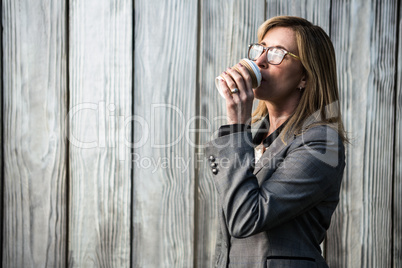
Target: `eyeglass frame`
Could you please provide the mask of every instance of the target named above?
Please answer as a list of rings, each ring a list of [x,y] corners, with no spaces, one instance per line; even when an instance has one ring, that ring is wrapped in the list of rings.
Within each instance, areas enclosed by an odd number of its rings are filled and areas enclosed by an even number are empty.
[[[282,48],[273,46],[271,47],[265,47],[262,45],[258,43],[251,43],[253,44],[249,44],[248,49],[248,55],[247,55],[249,60],[251,60],[249,54],[250,56],[250,51],[252,46],[257,45],[261,46],[263,49],[262,53],[256,58],[258,59],[262,55],[267,51],[272,48],[280,49],[281,50],[285,53],[281,61],[278,63],[277,64],[271,63],[268,60],[268,54],[266,55],[267,61],[269,64],[274,65],[280,65],[283,61],[286,55],[289,55],[296,59],[300,60],[300,57]],[[255,60],[252,61],[255,61],[256,59]]]

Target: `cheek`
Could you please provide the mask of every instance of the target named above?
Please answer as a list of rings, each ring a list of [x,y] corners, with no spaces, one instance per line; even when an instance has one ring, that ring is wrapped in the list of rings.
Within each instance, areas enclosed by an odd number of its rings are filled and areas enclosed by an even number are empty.
[[[280,79],[282,82],[282,86],[292,89],[297,88],[299,84],[302,79],[302,71],[301,73],[300,69],[292,69],[294,70],[290,70],[287,72],[282,73],[281,79]]]

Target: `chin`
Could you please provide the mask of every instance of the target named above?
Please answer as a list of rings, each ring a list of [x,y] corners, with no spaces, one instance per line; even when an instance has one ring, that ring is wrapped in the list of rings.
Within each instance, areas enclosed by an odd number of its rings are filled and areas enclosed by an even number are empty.
[[[257,88],[253,89],[254,94],[254,98],[259,100],[263,100],[264,99],[264,95],[263,97],[264,94],[261,94],[260,88]]]

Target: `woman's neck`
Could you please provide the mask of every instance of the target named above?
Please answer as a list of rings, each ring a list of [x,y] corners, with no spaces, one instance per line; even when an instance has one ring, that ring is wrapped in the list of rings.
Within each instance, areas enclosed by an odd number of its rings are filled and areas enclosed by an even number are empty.
[[[268,134],[269,135],[273,132],[285,122],[293,113],[296,108],[296,105],[280,106],[274,104],[267,101],[265,101],[268,110],[269,120],[270,125],[269,129]]]

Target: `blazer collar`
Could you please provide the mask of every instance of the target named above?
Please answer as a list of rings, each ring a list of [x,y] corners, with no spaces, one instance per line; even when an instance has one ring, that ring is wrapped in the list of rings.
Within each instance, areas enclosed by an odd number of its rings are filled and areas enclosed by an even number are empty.
[[[281,151],[294,140],[295,136],[293,135],[285,135],[283,131],[272,143],[265,151],[259,160],[255,165],[254,174],[256,174],[266,165]]]
[[[259,160],[255,165],[254,174],[256,174],[278,154],[285,146],[289,144],[295,139],[295,135],[286,134],[282,131],[280,134],[266,150]],[[303,129],[307,129],[308,127],[317,123],[322,120],[319,110],[311,115],[304,121],[304,125]],[[263,122],[266,118],[262,119],[251,126],[251,129],[253,137],[254,138],[258,131],[261,127]],[[327,108],[327,113],[332,114],[337,111],[336,103],[331,106],[332,107]],[[268,122],[268,129],[269,127],[269,120]]]
[[[280,134],[265,151],[264,153],[256,164],[254,170],[254,174],[256,174],[260,171],[263,166],[270,162],[272,158],[276,155],[288,144],[294,139],[294,135],[286,135],[286,137],[284,137],[284,132],[281,132]],[[269,123],[268,116],[261,120],[260,120],[251,126],[251,130],[253,139],[253,141],[259,131],[262,131],[262,128],[268,128],[269,130]],[[264,125],[264,120],[266,121]]]

